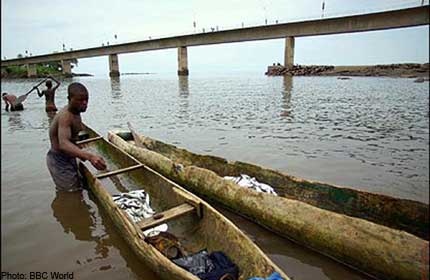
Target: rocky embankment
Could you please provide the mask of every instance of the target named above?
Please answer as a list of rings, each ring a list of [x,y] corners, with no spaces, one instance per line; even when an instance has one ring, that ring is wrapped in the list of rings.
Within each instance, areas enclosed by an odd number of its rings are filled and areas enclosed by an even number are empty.
[[[363,66],[335,66],[313,65],[306,66],[304,65],[295,65],[291,67],[285,67],[281,65],[275,65],[269,66],[265,74],[271,76],[287,75],[294,76],[380,76],[395,77],[416,78],[420,81],[429,81],[429,63],[422,64],[408,63],[403,64],[391,64],[385,65]]]

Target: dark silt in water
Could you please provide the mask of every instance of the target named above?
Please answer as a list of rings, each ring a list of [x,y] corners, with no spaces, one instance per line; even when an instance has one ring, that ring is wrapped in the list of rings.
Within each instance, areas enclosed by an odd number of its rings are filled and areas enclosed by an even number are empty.
[[[111,129],[127,129],[127,120],[142,134],[200,153],[216,155],[232,160],[240,160],[279,170],[295,176],[428,203],[429,187],[429,83],[415,83],[410,79],[356,77],[349,80],[339,80],[334,77],[268,77],[257,74],[214,75],[206,76],[194,74],[188,78],[158,75],[144,76],[129,76],[114,80],[93,77],[64,80],[57,92],[56,104],[60,108],[67,104],[67,85],[73,81],[80,81],[86,85],[90,93],[89,109],[82,116],[84,122],[104,135]],[[150,269],[138,261],[116,230],[105,212],[97,206],[95,198],[87,192],[68,194],[56,194],[54,185],[46,167],[45,156],[49,146],[48,130],[50,121],[44,110],[44,101],[32,93],[25,102],[25,110],[20,112],[1,112],[2,160],[2,226],[2,270],[12,273],[38,271],[73,272],[75,279],[157,279]],[[224,214],[240,227],[253,240],[289,275],[297,279],[367,279],[367,277],[328,258],[294,244],[222,209]],[[2,81],[2,91],[19,95],[28,91],[38,80]]]

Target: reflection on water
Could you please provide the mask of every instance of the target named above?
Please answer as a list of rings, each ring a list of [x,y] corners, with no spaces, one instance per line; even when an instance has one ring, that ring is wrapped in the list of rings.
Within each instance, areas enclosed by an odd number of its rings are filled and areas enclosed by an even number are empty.
[[[284,95],[291,95],[291,94],[293,87],[293,76],[285,75],[281,78],[283,78],[283,91]]]
[[[63,228],[65,233],[73,233],[76,240],[87,241],[93,240],[91,232],[94,227],[95,220],[94,211],[90,211],[90,207],[85,202],[82,192],[56,192],[56,196],[51,205],[53,215]]]
[[[282,117],[286,117],[290,116],[291,112],[291,105],[290,107],[292,93],[293,89],[293,78],[292,76],[284,75],[283,78],[283,82],[282,101],[282,110],[280,116]]]
[[[111,105],[115,107],[115,109],[113,110],[115,118],[124,118],[124,113],[122,112],[123,108],[127,106],[127,102],[125,101],[123,97],[124,94],[121,89],[121,81],[119,76],[117,77],[111,77],[110,80],[111,94],[111,98],[109,102]],[[103,103],[101,103],[96,102],[97,106],[99,106]],[[95,94],[97,94],[96,91]]]
[[[178,77],[179,87],[179,95],[181,96],[185,96],[185,97],[189,96],[189,91],[188,76],[180,76]]]
[[[95,210],[90,207],[84,200],[84,192],[79,191],[77,192],[56,192],[56,196],[51,205],[53,211],[53,215],[62,226],[66,234],[72,233],[76,240],[96,242],[95,251],[97,258],[103,259],[107,257],[109,251],[108,246],[112,245],[104,243],[109,239],[104,239],[98,235],[93,235],[93,232],[96,228],[96,221]]]
[[[22,130],[26,127],[25,126],[22,120],[21,113],[23,112],[9,112],[8,117],[9,128],[8,129],[12,132],[20,130]]]
[[[112,96],[113,98],[120,97],[121,93],[120,81],[120,77],[119,76],[117,77],[112,77],[111,76],[110,81]]]
[[[89,265],[96,268],[98,267],[97,271],[112,271],[109,278],[115,278],[119,279],[130,278],[147,279],[157,279],[153,273],[139,261],[130,248],[119,234],[107,213],[103,209],[99,209],[96,205],[96,199],[93,194],[84,190],[77,192],[57,192],[55,197],[51,204],[53,215],[63,228],[65,234],[73,234],[75,240],[83,241],[88,243],[94,245],[94,252],[89,256],[78,255],[75,261],[78,265],[84,266]],[[127,269],[130,269],[134,275],[130,274],[126,277],[120,272],[115,273],[115,268],[118,264],[113,261],[113,255],[117,254],[116,250],[125,261]],[[83,276],[94,278],[93,272]]]
[[[178,102],[179,102],[179,112],[177,113],[179,122],[178,121],[177,127],[181,127],[188,123],[190,117],[189,114],[189,94],[190,96],[189,89],[189,80],[188,76],[178,76],[178,86],[179,96],[180,98]],[[176,144],[178,144],[177,141]]]

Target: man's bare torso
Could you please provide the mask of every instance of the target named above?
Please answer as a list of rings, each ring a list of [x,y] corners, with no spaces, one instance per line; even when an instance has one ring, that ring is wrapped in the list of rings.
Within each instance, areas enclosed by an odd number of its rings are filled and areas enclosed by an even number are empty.
[[[62,119],[67,121],[71,130],[71,141],[75,143],[78,139],[78,134],[83,128],[82,122],[80,114],[76,115],[68,111],[67,106],[57,113],[52,122],[51,126],[49,130],[49,135],[51,143],[51,147],[53,150],[60,151],[59,146],[60,148],[58,136],[59,120]]]
[[[55,90],[53,89],[47,89],[42,91],[42,92],[45,96],[45,99],[46,105],[54,104],[55,106]]]
[[[4,97],[3,95],[3,99],[5,102],[9,102],[12,106],[16,101],[17,97],[14,95],[5,95]]]

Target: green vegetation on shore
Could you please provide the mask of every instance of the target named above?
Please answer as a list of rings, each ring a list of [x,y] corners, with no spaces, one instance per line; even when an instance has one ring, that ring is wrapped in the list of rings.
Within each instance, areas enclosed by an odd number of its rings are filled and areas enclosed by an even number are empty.
[[[1,78],[6,78],[10,76],[17,77],[26,77],[27,73],[27,71],[25,67],[21,66],[7,66],[9,67],[2,68],[1,71]]]
[[[48,62],[50,63],[37,64],[36,67],[37,78],[43,78],[49,76],[57,76],[68,77],[63,72],[61,62]],[[25,65],[19,66],[9,66],[1,68],[1,78],[27,78],[27,69]],[[88,74],[73,74],[72,72],[72,76],[91,76]],[[73,60],[71,66],[73,70],[74,65],[73,64],[77,65],[77,60]]]
[[[26,66],[8,66],[1,69],[1,78],[27,78],[27,70]],[[37,77],[46,77],[50,75],[60,76],[62,73],[61,69],[56,68],[55,66],[51,64],[47,64],[43,65],[42,64],[38,64],[37,66],[36,64]]]

